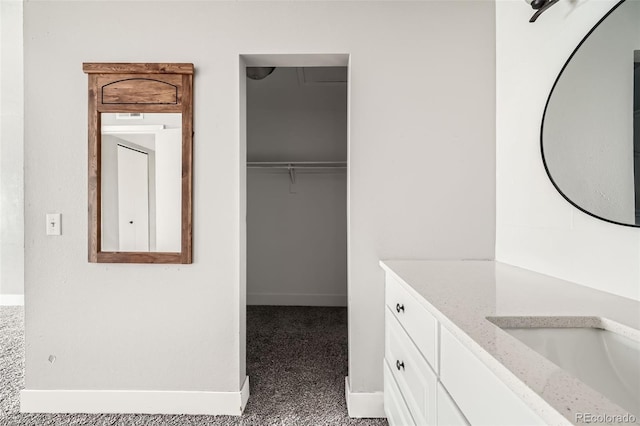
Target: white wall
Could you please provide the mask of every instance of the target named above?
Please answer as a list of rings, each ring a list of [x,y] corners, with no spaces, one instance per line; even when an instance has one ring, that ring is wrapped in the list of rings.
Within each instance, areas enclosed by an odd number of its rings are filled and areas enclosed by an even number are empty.
[[[545,160],[555,182],[569,199],[590,212],[606,219],[628,224],[635,224],[635,194],[633,153],[633,51],[640,48],[640,2],[633,0],[627,2],[605,20],[575,54],[566,68],[555,89],[546,113],[543,136]]]
[[[291,185],[287,171],[272,171],[261,169],[248,169],[247,181],[247,304],[263,305],[340,306],[347,306],[347,187],[346,170],[326,171],[298,171],[295,184]]]
[[[598,20],[615,4],[616,0],[560,2],[547,11],[533,25],[527,21],[533,12],[518,0],[496,2],[497,108],[497,170],[496,259],[501,261],[577,282],[599,289],[640,300],[640,230],[602,222],[583,213],[568,204],[554,188],[545,174],[540,154],[540,123],[546,100],[552,85],[561,68],[575,47]]]
[[[247,184],[247,304],[289,305],[347,306],[347,185],[346,170],[297,170],[295,183],[291,185],[288,170],[260,169],[248,169]],[[309,85],[299,80],[299,69],[295,67],[278,67],[271,75],[262,80],[247,80],[247,161],[347,161],[347,84]]]
[[[142,118],[117,118],[116,113],[102,113],[101,118],[101,124],[104,126],[109,126],[113,125],[124,126],[149,125],[164,125],[166,129],[172,129],[181,128],[182,124],[182,113],[144,113]]]
[[[122,14],[122,2],[25,2],[26,140],[25,144],[26,252],[26,389],[149,389],[238,391],[244,379],[244,339],[242,253],[244,232],[241,223],[246,153],[240,144],[244,119],[239,114],[244,75],[239,68],[239,55],[246,53],[351,53],[350,118],[349,376],[352,392],[382,391],[383,327],[383,274],[378,265],[379,258],[492,258],[494,253],[495,166],[494,145],[495,56],[494,3],[489,1],[365,2],[153,2],[129,2]],[[80,64],[93,61],[170,61],[195,63],[194,216],[194,263],[190,265],[128,265],[87,263],[87,181],[86,177],[87,81]],[[64,213],[66,227],[61,238],[46,239],[41,218],[50,208]],[[52,353],[58,357],[54,365],[46,361]]]
[[[277,67],[271,75],[262,80],[247,80],[247,161],[347,161],[347,84],[306,84],[299,82],[298,67]]]
[[[182,134],[180,129],[165,129],[156,132],[155,166],[156,174],[155,190],[156,198],[156,252],[181,252],[182,185],[182,162],[178,160],[182,158]]]
[[[21,0],[1,0],[0,5],[0,304],[21,303],[24,292],[24,231],[23,150],[24,115],[23,92],[23,40],[22,27],[23,6]],[[41,223],[44,228],[44,214]],[[56,207],[50,204],[49,208]]]
[[[118,165],[117,148],[118,144],[126,141],[115,136],[104,134],[101,139],[101,163],[110,167],[101,166],[101,250],[106,251],[117,251],[119,247],[119,210],[118,177]]]

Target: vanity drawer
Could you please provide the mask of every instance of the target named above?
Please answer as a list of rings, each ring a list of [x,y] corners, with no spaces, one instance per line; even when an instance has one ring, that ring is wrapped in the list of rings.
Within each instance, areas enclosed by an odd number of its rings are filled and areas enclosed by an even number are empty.
[[[458,341],[446,328],[441,327],[441,366],[440,379],[447,390],[469,422],[474,425],[508,426],[525,425],[544,425],[545,423],[480,360]]]
[[[437,377],[404,330],[389,308],[386,309],[385,357],[413,418],[417,425],[435,425],[436,417],[436,389]]]
[[[438,372],[437,355],[437,346],[438,342],[437,337],[438,324],[435,318],[412,296],[388,273],[386,275],[385,296],[386,304],[391,311],[393,316],[397,319],[416,345],[424,357],[429,363],[434,371]]]
[[[455,403],[451,398],[441,383],[437,383],[437,425],[458,426],[468,426],[470,425]]]
[[[386,360],[384,362],[384,409],[388,422],[390,426],[414,426],[416,425],[411,416],[402,395],[394,378],[390,368]]]

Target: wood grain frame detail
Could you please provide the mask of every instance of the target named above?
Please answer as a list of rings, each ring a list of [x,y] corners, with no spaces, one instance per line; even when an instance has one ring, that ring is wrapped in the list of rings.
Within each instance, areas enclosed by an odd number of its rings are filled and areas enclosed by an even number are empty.
[[[154,79],[144,78],[128,78],[104,84],[101,88],[101,102],[104,104],[137,104],[141,105],[148,104],[178,104],[178,90],[179,86],[167,82]]]
[[[185,264],[192,263],[192,257],[193,131],[193,64],[149,63],[83,63],[83,71],[88,74],[88,220],[88,261],[95,263],[159,263],[166,264],[175,263]],[[101,116],[103,112],[182,113],[182,148],[181,251],[176,253],[158,252],[109,252],[101,251]],[[104,87],[112,87],[107,92],[106,97]]]

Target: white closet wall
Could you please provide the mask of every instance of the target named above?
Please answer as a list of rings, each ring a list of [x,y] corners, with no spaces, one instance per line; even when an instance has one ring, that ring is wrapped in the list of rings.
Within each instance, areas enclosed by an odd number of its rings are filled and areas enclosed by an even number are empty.
[[[247,304],[327,306],[347,306],[347,272],[346,262],[347,227],[347,178],[346,169],[310,170],[297,169],[293,185],[286,169],[258,169],[248,168],[247,173]],[[347,161],[347,84],[306,82],[304,70],[295,68],[278,68],[264,80],[247,80],[247,158],[249,162],[272,161],[302,162],[309,161]]]

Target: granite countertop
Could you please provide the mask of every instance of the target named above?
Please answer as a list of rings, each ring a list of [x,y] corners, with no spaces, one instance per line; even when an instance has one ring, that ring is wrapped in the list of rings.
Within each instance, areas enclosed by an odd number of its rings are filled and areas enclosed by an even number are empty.
[[[545,421],[550,424],[581,424],[575,419],[578,413],[613,416],[628,415],[628,411],[619,406],[504,331],[487,319],[493,317],[515,317],[511,321],[522,321],[528,317],[539,326],[591,326],[601,318],[609,325],[608,329],[638,340],[640,325],[640,302],[495,261],[446,261],[390,260],[380,262],[381,266],[410,291],[458,340],[478,357]],[[503,318],[494,322],[502,324],[510,318]],[[538,317],[547,317],[542,325]]]

